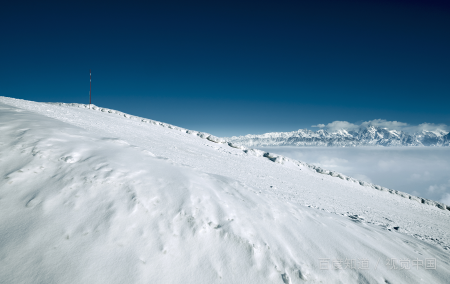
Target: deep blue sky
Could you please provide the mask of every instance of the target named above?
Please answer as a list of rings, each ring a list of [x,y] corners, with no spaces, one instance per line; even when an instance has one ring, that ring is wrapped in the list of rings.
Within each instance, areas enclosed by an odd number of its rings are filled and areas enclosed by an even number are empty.
[[[93,74],[93,104],[119,110],[124,112],[222,136],[279,131],[290,131],[336,120],[355,121],[378,119],[395,120],[415,124],[426,122],[450,124],[450,5],[444,1],[385,0],[275,1],[211,1],[150,1],[113,3],[92,1],[63,1],[53,2],[43,1],[2,3],[0,11],[1,36],[0,55],[0,95],[36,101],[88,103],[90,67]]]

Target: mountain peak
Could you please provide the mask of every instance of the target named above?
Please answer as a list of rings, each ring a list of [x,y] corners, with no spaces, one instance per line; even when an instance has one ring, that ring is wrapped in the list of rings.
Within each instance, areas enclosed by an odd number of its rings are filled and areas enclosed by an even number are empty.
[[[340,147],[345,146],[450,146],[450,139],[447,132],[442,130],[430,131],[423,131],[411,134],[398,130],[383,128],[370,124],[355,130],[339,129],[329,132],[325,129],[321,129],[314,131],[303,129],[292,132],[279,132],[267,133],[263,135],[250,135],[227,138],[232,142],[238,143],[245,146],[251,147],[274,146],[336,146]]]

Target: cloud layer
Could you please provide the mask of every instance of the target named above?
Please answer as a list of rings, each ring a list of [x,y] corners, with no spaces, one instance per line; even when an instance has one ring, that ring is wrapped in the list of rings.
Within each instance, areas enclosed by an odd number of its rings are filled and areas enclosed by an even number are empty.
[[[417,125],[411,125],[407,123],[396,121],[389,121],[382,119],[373,119],[375,120],[365,121],[358,124],[345,121],[334,121],[330,123],[326,124],[322,124],[312,125],[311,127],[325,128],[330,131],[335,131],[341,129],[352,130],[356,130],[362,127],[366,127],[371,125],[383,128],[387,128],[390,130],[397,130],[406,132],[411,133],[423,131],[436,131],[440,130],[448,132],[450,131],[450,127],[444,124],[424,123]]]

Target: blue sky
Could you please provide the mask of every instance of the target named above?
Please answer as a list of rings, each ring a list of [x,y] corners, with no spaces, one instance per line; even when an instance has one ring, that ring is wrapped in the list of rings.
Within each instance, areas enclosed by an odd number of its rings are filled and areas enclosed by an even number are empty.
[[[357,122],[381,119],[417,125],[425,122],[450,125],[450,36],[450,6],[446,1],[386,0],[358,1],[318,1],[162,1],[114,2],[78,1],[73,3],[25,1],[3,4],[0,14],[2,44],[0,48],[0,95],[36,101],[88,103],[90,68],[93,75],[93,103],[99,106],[120,110],[124,112],[222,136],[294,130],[337,121]]]

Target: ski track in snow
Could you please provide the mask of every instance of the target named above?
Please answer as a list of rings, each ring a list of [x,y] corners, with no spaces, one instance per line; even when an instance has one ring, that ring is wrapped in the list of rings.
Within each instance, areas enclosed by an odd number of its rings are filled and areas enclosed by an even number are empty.
[[[47,283],[65,283],[69,280],[109,283],[146,283],[155,277],[163,283],[182,283],[185,277],[201,263],[207,265],[197,283],[212,283],[221,279],[228,279],[228,283],[265,283],[258,279],[270,279],[268,283],[300,283],[304,280],[331,283],[393,283],[397,280],[412,283],[428,283],[424,279],[441,283],[449,275],[450,211],[361,185],[350,181],[319,173],[303,164],[271,162],[272,157],[262,157],[263,152],[235,148],[180,131],[144,122],[139,118],[77,107],[33,102],[0,97],[3,118],[1,147],[11,151],[1,153],[0,162],[7,161],[1,173],[4,178],[0,186],[11,190],[18,183],[24,188],[34,187],[40,190],[20,190],[17,196],[9,195],[9,191],[0,190],[0,199],[2,218],[0,244],[0,261],[8,255],[10,264],[19,265],[29,249],[47,250],[54,258],[45,258],[48,263],[37,263],[33,271],[23,272],[25,278]],[[412,258],[424,256],[437,258],[441,270],[433,274],[422,269],[412,274],[400,271],[389,272],[384,265],[379,271],[320,271],[312,263],[317,264],[319,258],[336,258],[351,250],[356,258]],[[49,267],[68,260],[56,252],[63,250],[89,262],[93,255],[110,257],[111,261],[86,269],[79,262],[70,275],[58,276]],[[57,215],[48,215],[55,224],[71,223],[62,231],[54,230],[45,217],[56,209]],[[177,273],[171,272],[167,267],[180,267],[191,262],[194,251],[200,258]],[[21,240],[32,238],[40,239],[20,250]],[[111,273],[96,281],[96,269],[105,270]],[[256,224],[249,211],[255,213],[262,222]],[[18,213],[14,202],[21,202],[25,205]],[[71,215],[70,210],[83,210],[81,216]],[[133,263],[122,267],[116,266],[123,260]],[[135,265],[136,254],[145,269]],[[327,235],[331,231],[337,232],[330,242]],[[224,266],[228,271],[236,271],[236,275],[224,274]],[[208,242],[199,244],[203,232]],[[123,223],[127,216],[133,216],[131,223]],[[278,244],[283,237],[288,240],[285,246]],[[229,260],[229,266],[225,266],[218,259]],[[0,275],[7,275],[6,268],[0,268]],[[40,214],[31,214],[33,208],[39,208]],[[164,214],[169,223],[157,219]],[[123,275],[134,275],[136,279],[125,279]],[[57,120],[40,119],[40,114]],[[76,244],[68,246],[66,240],[72,240]],[[306,237],[302,232],[302,228],[309,229]],[[61,238],[57,243],[52,243],[53,238]],[[114,243],[114,255],[109,251]],[[99,209],[97,200],[103,200]],[[46,171],[52,173],[50,181]],[[70,216],[68,221],[60,216]],[[86,219],[96,215],[98,219]],[[426,242],[417,241],[408,235]]]

